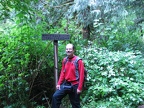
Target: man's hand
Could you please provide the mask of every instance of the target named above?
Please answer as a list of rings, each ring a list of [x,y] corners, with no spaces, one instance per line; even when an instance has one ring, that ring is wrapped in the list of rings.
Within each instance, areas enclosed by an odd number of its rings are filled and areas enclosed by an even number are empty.
[[[60,85],[58,85],[57,84],[56,89],[60,90]]]
[[[78,89],[77,90],[77,94],[80,94],[82,91]]]

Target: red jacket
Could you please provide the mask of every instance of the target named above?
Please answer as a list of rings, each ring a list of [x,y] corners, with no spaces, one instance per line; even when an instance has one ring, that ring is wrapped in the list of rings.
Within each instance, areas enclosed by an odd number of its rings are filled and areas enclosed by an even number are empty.
[[[62,67],[59,80],[58,83],[58,85],[61,85],[63,82],[65,80],[72,83],[72,85],[78,84],[78,89],[81,90],[82,90],[84,79],[84,65],[82,60],[79,60],[78,63],[79,74],[79,78],[77,81],[75,71],[76,70],[75,67],[74,63],[70,61],[72,61],[76,59],[76,56],[72,57],[74,58],[68,58],[68,60],[64,65],[65,59],[65,57],[62,62]]]

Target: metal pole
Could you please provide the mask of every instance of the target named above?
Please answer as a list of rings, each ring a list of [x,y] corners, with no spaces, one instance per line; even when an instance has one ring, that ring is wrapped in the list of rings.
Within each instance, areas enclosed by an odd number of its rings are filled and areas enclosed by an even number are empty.
[[[58,81],[58,40],[54,40],[54,72],[55,72],[55,87],[56,87]],[[57,89],[55,88],[55,89]]]

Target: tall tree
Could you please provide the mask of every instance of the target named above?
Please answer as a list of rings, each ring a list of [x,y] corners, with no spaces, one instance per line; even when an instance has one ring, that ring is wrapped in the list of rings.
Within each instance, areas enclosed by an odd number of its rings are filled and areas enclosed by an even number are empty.
[[[135,15],[136,13],[138,17],[140,14],[140,18],[143,18],[143,12],[136,11],[139,10],[143,10],[143,2],[142,0],[136,1],[138,0],[125,0],[127,1],[119,0],[120,1],[114,0],[75,0],[62,0],[54,1],[50,0],[49,3],[49,11],[50,13],[48,19],[54,22],[56,22],[60,20],[63,17],[67,18],[76,22],[77,22],[78,26],[81,25],[82,27],[82,31],[83,35],[85,38],[89,38],[90,36],[90,31],[92,31],[93,25],[95,23],[103,23],[105,26],[111,24],[109,23],[117,22],[128,15],[129,13],[130,15],[132,11],[130,10],[135,10]],[[103,29],[99,31],[99,33],[103,31]]]

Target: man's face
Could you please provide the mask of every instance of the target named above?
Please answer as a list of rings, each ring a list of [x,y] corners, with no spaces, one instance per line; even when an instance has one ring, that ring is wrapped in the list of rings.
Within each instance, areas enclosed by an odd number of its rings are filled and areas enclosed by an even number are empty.
[[[72,44],[67,44],[66,47],[66,52],[67,56],[72,57],[74,53],[73,46]]]

